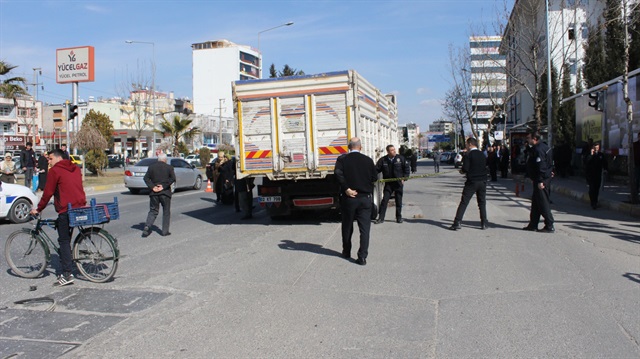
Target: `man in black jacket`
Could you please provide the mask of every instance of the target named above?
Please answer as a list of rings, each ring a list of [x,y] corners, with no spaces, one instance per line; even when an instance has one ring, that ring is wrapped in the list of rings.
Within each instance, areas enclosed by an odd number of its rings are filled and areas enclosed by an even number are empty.
[[[27,141],[25,149],[21,150],[20,155],[20,162],[25,175],[25,187],[31,188],[32,184],[32,180],[34,173],[34,168],[36,167],[37,161],[36,163],[35,153],[32,147],[32,143]]]
[[[552,152],[548,145],[541,140],[540,134],[535,133],[530,136],[531,137],[529,141],[533,146],[530,151],[527,161],[527,174],[533,183],[533,190],[529,224],[522,230],[533,231],[537,231],[545,233],[551,233],[555,232],[554,225],[554,219],[550,209],[550,183],[552,176],[552,171],[553,161]],[[543,229],[537,230],[541,215],[544,219],[545,225]]]
[[[386,146],[387,155],[379,159],[376,165],[376,169],[378,173],[382,172],[384,179],[401,178],[409,177],[410,173],[410,163],[401,155],[397,155],[395,147],[391,145]],[[395,192],[396,212],[396,220],[399,224],[403,222],[401,213],[402,209],[403,185],[405,180],[397,180],[399,181],[386,182],[384,188],[384,194],[380,206],[378,219],[374,222],[377,224],[384,222],[386,213],[387,205],[392,193]]]
[[[169,231],[170,222],[171,190],[171,186],[176,180],[174,168],[167,163],[167,158],[166,154],[159,154],[157,162],[150,165],[144,177],[144,181],[150,190],[150,209],[142,235],[142,237],[149,237],[151,228],[159,212],[159,206],[162,205],[163,211],[162,236],[167,236],[171,234]]]
[[[467,152],[463,160],[462,167],[459,173],[466,174],[467,179],[462,194],[462,198],[457,210],[455,218],[450,230],[456,230],[461,229],[461,221],[468,205],[474,194],[476,195],[478,205],[480,213],[481,225],[481,229],[487,229],[488,225],[486,209],[486,199],[487,163],[485,155],[478,149],[478,143],[476,138],[468,138],[466,141]]]
[[[340,186],[341,200],[342,224],[343,258],[351,258],[351,238],[353,231],[353,221],[357,220],[360,233],[360,246],[356,263],[365,266],[368,253],[371,219],[373,184],[377,179],[376,167],[372,159],[361,153],[361,140],[354,136],[349,143],[350,153],[337,158],[334,172]]]

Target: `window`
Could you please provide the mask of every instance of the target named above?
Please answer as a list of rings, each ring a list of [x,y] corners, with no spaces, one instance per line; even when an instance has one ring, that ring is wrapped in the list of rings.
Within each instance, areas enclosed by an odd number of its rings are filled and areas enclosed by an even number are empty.
[[[11,113],[13,109],[13,106],[7,105],[0,105],[0,116],[9,116]]]
[[[173,166],[175,168],[184,168],[186,163],[186,162],[183,161],[179,159],[172,159],[171,162],[171,166]]]
[[[29,112],[28,109],[24,108],[18,108],[18,116],[21,117],[27,117],[29,116]]]

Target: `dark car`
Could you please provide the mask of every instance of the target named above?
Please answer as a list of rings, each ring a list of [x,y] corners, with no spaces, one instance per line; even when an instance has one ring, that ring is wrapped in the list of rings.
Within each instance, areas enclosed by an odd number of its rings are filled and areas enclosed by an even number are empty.
[[[111,168],[120,168],[124,167],[125,161],[123,157],[115,155],[109,155],[108,158],[108,167]]]

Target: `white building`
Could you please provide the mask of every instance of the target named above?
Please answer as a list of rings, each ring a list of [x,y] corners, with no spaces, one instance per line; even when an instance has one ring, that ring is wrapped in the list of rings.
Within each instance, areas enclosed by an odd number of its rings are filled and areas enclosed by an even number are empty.
[[[403,145],[409,148],[419,148],[420,144],[419,137],[420,139],[420,130],[418,125],[414,123],[398,125],[398,132],[399,142],[401,146]]]
[[[0,153],[19,151],[28,142],[32,142],[35,149],[42,150],[44,144],[41,140],[42,128],[42,102],[36,101],[31,97],[26,96],[14,99],[4,98],[0,97]]]
[[[516,0],[503,36],[500,53],[506,56],[507,70],[509,74],[517,74],[526,84],[529,89],[535,89],[535,81],[531,73],[532,68],[538,68],[542,75],[546,77],[547,52],[545,8],[545,3],[541,0]],[[584,63],[584,47],[588,38],[588,26],[597,24],[603,11],[604,1],[590,0],[549,0],[549,39],[552,64],[561,75],[564,63],[570,65],[571,83],[575,87],[577,76]],[[535,113],[533,99],[526,89],[522,88],[510,75],[507,81],[508,92],[513,88],[517,88],[515,96],[511,97],[506,106],[507,117],[509,124],[521,124],[535,119]],[[533,56],[531,49],[536,49],[537,56]]]
[[[453,131],[454,131],[454,123],[451,121],[440,120],[436,121],[432,122],[434,123],[429,124],[429,132],[437,133],[442,134],[447,134]]]
[[[477,124],[477,129],[482,130],[486,130],[490,121],[503,110],[507,87],[507,77],[505,69],[506,63],[506,55],[500,54],[499,50],[502,37],[498,36],[475,36],[469,38],[471,57],[470,62],[472,90],[472,109],[475,116],[473,122]]]
[[[204,144],[213,143],[224,143],[233,144],[234,118],[231,82],[239,80],[260,79],[262,74],[262,61],[260,52],[248,46],[239,45],[227,40],[220,40],[192,44],[193,78],[193,108],[198,122],[203,129],[203,140]],[[222,132],[222,142],[218,139]]]

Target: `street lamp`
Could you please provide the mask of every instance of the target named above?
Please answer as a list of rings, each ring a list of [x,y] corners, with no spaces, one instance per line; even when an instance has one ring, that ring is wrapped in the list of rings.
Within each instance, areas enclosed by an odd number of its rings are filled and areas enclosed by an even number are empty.
[[[294,22],[288,22],[283,24],[264,30],[258,32],[258,51],[260,51],[260,37],[261,33],[262,33],[276,29],[282,27],[286,26],[290,26],[294,24]]]
[[[155,83],[156,71],[155,66],[156,68],[155,61],[155,43],[153,42],[138,41],[130,40],[125,40],[125,43],[130,44],[148,44],[152,45],[152,85],[151,89],[152,95],[153,128],[153,140],[151,148],[151,152],[153,156],[155,156],[156,140],[156,108]]]

